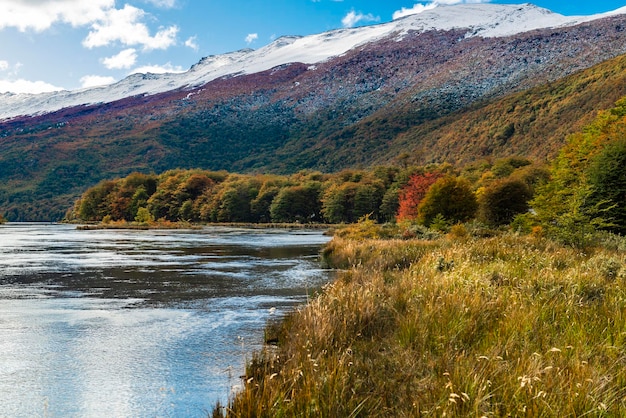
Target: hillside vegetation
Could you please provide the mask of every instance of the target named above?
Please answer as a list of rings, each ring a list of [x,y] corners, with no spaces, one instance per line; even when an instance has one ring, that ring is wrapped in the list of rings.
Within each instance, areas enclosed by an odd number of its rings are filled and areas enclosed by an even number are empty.
[[[612,109],[599,113],[595,120],[578,133],[571,135],[555,159],[550,172],[543,166],[521,157],[504,158],[491,162],[485,159],[458,168],[448,164],[403,167],[381,166],[368,170],[346,170],[333,175],[304,171],[294,175],[247,175],[197,170],[180,170],[168,171],[158,176],[136,173],[121,179],[105,181],[85,192],[68,215],[68,220],[91,221],[134,221],[148,223],[157,220],[203,222],[246,222],[353,223],[365,217],[378,222],[416,222],[426,227],[445,230],[455,224],[475,220],[493,228],[512,223],[517,230],[529,232],[533,227],[542,229],[553,238],[572,245],[585,246],[596,229],[619,233],[626,232],[626,175],[623,168],[626,163],[626,98],[618,101]]]
[[[603,63],[571,76],[498,100],[483,103],[424,124],[413,126],[397,136],[392,149],[409,152],[412,159],[422,162],[445,160],[454,163],[464,163],[488,156],[522,155],[538,160],[550,159],[555,157],[569,135],[578,132],[596,118],[598,111],[611,108],[616,101],[626,95],[626,55]],[[396,152],[381,156],[379,162],[396,156]]]

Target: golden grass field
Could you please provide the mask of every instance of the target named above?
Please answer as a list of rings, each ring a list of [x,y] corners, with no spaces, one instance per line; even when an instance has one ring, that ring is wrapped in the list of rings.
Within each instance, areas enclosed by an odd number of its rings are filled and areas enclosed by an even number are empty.
[[[491,237],[473,237],[462,228],[435,239],[372,239],[371,224],[369,233],[352,226],[352,231],[337,234],[323,251],[324,262],[341,269],[337,280],[323,289],[310,303],[267,329],[267,341],[278,341],[276,345],[269,345],[249,362],[242,390],[225,406],[216,407],[213,416],[248,417],[462,417],[539,417],[626,416],[626,256],[623,251],[600,248],[582,250],[561,246],[543,238],[504,233]]]

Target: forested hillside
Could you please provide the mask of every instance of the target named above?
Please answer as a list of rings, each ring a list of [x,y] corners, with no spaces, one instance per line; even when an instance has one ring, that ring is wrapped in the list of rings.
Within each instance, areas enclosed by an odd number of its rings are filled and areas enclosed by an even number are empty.
[[[598,65],[569,77],[500,99],[482,103],[436,120],[412,127],[395,138],[392,148],[396,151],[409,152],[412,159],[422,162],[443,160],[451,162],[469,162],[488,156],[522,155],[539,160],[555,157],[559,149],[564,145],[568,135],[579,131],[594,120],[598,112],[610,108],[622,97],[626,95],[626,55]],[[379,162],[397,156],[395,152],[380,156]]]

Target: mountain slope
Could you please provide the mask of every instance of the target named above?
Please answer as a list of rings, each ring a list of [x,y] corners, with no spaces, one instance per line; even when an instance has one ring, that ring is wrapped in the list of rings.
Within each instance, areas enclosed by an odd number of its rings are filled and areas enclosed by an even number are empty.
[[[413,127],[395,139],[392,149],[402,149],[413,154],[416,161],[421,163],[446,160],[460,164],[487,157],[499,157],[511,155],[521,155],[541,160],[555,156],[569,134],[580,131],[594,120],[598,111],[611,108],[616,101],[626,96],[626,54],[615,59],[604,62],[580,73],[493,101],[479,104],[426,124]],[[377,161],[382,162],[396,154],[380,155]]]
[[[626,16],[618,15],[581,23],[517,33],[518,18],[512,26],[513,36],[467,36],[468,29],[396,31],[313,65],[309,63],[289,63],[254,73],[220,77],[198,87],[177,88],[157,94],[133,96],[107,103],[78,106],[32,116],[13,117],[0,122],[0,205],[12,220],[43,220],[60,218],[78,194],[101,179],[125,175],[133,171],[161,171],[175,167],[257,171],[294,172],[304,168],[332,171],[347,167],[388,162],[407,151],[416,162],[461,161],[520,153],[540,157],[550,156],[576,121],[597,110],[611,107],[623,90],[623,61],[605,62],[605,73],[582,70],[626,53]],[[532,111],[533,107],[546,108],[564,108],[578,119],[569,120],[560,113]],[[504,30],[505,22],[492,22],[470,31]],[[525,98],[518,93],[538,86],[545,86]],[[554,129],[550,124],[562,119],[563,129]],[[512,12],[537,9],[527,7],[506,9]],[[212,57],[194,69],[213,63],[218,58]],[[326,35],[336,41],[338,35],[334,32]],[[501,109],[514,109],[503,116]]]
[[[183,74],[135,74],[113,85],[74,91],[62,91],[35,95],[25,94],[0,94],[0,120],[22,115],[40,114],[78,105],[107,103],[133,96],[160,93],[182,88],[189,89],[203,85],[220,77],[256,73],[282,65],[297,62],[315,64],[343,54],[357,47],[391,37],[399,40],[410,33],[421,33],[436,30],[455,30],[462,29],[464,37],[496,37],[509,36],[536,29],[572,26],[610,16],[626,13],[626,7],[609,13],[590,16],[567,17],[530,4],[518,5],[469,4],[453,6],[443,6],[422,13],[409,16],[384,24],[348,29],[342,29],[304,37],[292,36],[283,37],[265,47],[255,50],[249,49],[205,58]]]

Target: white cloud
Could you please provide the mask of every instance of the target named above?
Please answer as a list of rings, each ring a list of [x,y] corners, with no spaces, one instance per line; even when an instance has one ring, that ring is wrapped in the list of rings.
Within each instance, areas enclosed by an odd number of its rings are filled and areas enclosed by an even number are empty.
[[[21,31],[34,30],[40,32],[49,28],[53,23],[60,22],[66,23],[76,27],[87,25],[102,18],[107,11],[115,7],[115,0],[91,0],[87,1],[81,0],[1,0],[0,5],[0,29],[8,27],[14,27]]]
[[[245,41],[248,45],[252,43],[253,42],[258,39],[258,34],[256,33],[251,33],[246,36]]]
[[[401,10],[395,11],[392,16],[393,20],[409,15],[421,13],[427,10],[430,10],[442,5],[469,4],[488,3],[492,0],[435,0],[432,1],[416,3],[413,7],[409,8],[402,7]]]
[[[185,41],[185,46],[197,51],[199,50],[199,46],[197,42],[197,36],[192,36]]]
[[[371,14],[366,14],[358,13],[353,10],[348,13],[342,20],[343,27],[349,28],[353,27],[361,22],[376,22],[380,21],[380,17],[377,17]]]
[[[85,88],[95,87],[112,84],[112,83],[116,82],[116,79],[112,77],[93,75],[88,75],[81,78],[80,81],[82,87]]]
[[[30,81],[22,79],[16,80],[0,80],[0,93],[5,93],[9,92],[18,94],[23,93],[29,93],[33,94],[56,91],[62,90],[64,89],[42,81]]]
[[[173,8],[176,4],[177,0],[143,0],[146,2],[162,8]]]
[[[395,11],[392,16],[393,20],[406,16],[421,13],[427,10],[434,9],[438,5],[435,3],[430,3],[426,4],[418,3],[411,8],[407,8],[403,7],[399,11]]]
[[[148,27],[140,21],[147,14],[142,10],[130,5],[126,4],[123,9],[112,9],[108,10],[105,17],[92,24],[92,29],[83,43],[84,47],[91,48],[110,45],[118,42],[124,45],[142,45],[144,50],[161,49],[166,49],[175,44],[177,34],[179,30],[177,26],[172,26],[160,29],[154,36],[151,36]]]
[[[148,27],[143,21],[148,15],[144,10],[127,4],[121,9],[116,8],[116,0],[0,0],[0,30],[9,27],[13,27],[24,32],[30,30],[41,32],[46,30],[56,23],[68,24],[74,27],[88,26],[91,30],[83,43],[86,48],[91,48],[110,45],[118,42],[123,45],[132,46],[137,45],[142,46],[144,50],[161,49],[166,49],[175,44],[179,29],[175,26],[160,28],[153,37]],[[146,0],[163,8],[175,6],[175,0]]]
[[[0,71],[7,71],[9,69],[9,65],[8,61],[2,60],[0,60]]]
[[[145,74],[148,73],[158,74],[169,73],[181,73],[187,71],[180,66],[174,66],[170,63],[163,65],[149,65],[140,67],[133,70],[130,74],[139,73]]]
[[[102,62],[107,69],[128,69],[132,67],[136,63],[137,59],[137,53],[134,48],[130,48],[122,51],[116,55],[103,59]]]

